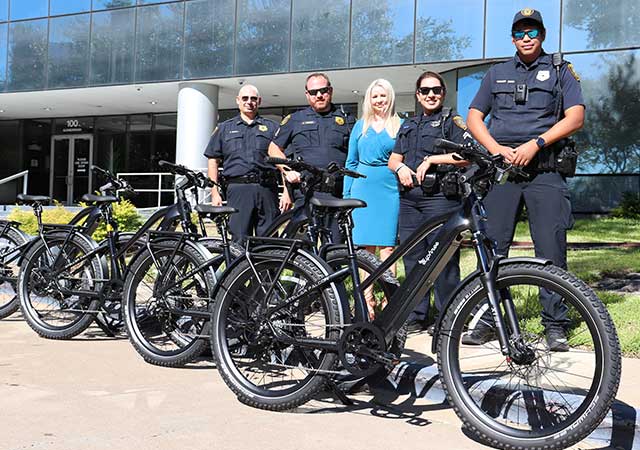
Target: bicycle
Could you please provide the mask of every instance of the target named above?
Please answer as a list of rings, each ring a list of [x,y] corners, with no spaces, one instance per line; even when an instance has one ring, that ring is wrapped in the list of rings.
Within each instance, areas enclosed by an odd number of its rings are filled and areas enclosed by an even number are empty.
[[[460,145],[442,140],[439,145],[456,152],[471,163],[459,173],[462,206],[423,225],[362,283],[362,290],[414,245],[435,231],[430,247],[375,321],[352,322],[341,285],[346,271],[331,272],[326,263],[302,247],[299,240],[280,240],[281,247],[258,253],[248,252],[226,272],[216,287],[212,311],[212,350],[220,375],[239,400],[251,406],[276,411],[294,408],[309,400],[336,375],[337,362],[358,377],[391,370],[399,362],[388,348],[415,305],[422,299],[454,252],[461,246],[464,233],[470,233],[479,268],[461,282],[448,299],[435,327],[432,349],[438,356],[438,367],[447,398],[466,428],[482,441],[504,449],[565,448],[583,439],[602,421],[615,397],[621,372],[621,359],[617,333],[604,305],[583,281],[545,260],[530,257],[510,258],[495,254],[493,244],[485,235],[482,199],[495,183],[503,182],[511,174],[524,174],[520,169],[504,164],[500,156],[490,156],[477,144]],[[544,343],[540,321],[538,291],[544,288],[559,296],[568,311],[569,353],[551,353]],[[498,339],[479,347],[462,345],[462,338],[487,302]],[[336,200],[344,208],[356,208],[358,200]]]

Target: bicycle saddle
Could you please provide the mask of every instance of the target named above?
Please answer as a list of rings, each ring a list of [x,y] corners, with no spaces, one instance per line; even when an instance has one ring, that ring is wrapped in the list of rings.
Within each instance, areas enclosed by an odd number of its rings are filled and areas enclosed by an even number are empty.
[[[31,205],[37,203],[49,203],[51,199],[47,196],[37,195],[29,195],[20,193],[16,196],[17,202],[20,204]]]
[[[238,209],[232,207],[226,206],[216,206],[204,204],[199,204],[194,208],[196,212],[204,214],[216,215],[227,214],[232,214],[238,212]]]
[[[117,202],[118,198],[114,196],[105,195],[85,194],[81,197],[81,201],[86,202],[99,204],[106,203],[110,203]]]
[[[359,208],[367,206],[366,202],[358,199],[344,199],[325,197],[319,197],[313,196],[310,200],[311,204],[318,207],[330,208],[339,209],[352,209]]]

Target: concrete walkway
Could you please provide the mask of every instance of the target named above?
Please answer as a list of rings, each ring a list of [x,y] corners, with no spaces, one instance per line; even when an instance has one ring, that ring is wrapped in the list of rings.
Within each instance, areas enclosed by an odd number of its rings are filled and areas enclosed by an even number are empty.
[[[0,323],[0,449],[92,450],[247,449],[273,450],[338,449],[388,450],[403,447],[427,449],[482,449],[486,447],[466,437],[454,412],[434,396],[437,390],[423,389],[417,384],[414,392],[422,392],[424,398],[406,391],[375,392],[375,396],[357,396],[355,406],[346,407],[330,399],[313,401],[293,413],[274,413],[252,409],[241,404],[224,384],[210,361],[203,361],[183,369],[166,369],[145,364],[125,339],[105,339],[96,328],[71,341],[52,341],[38,338],[20,318],[15,316]],[[622,410],[627,416],[640,401],[640,360],[625,360],[619,400],[630,407]],[[408,352],[427,368],[432,356],[426,353],[427,336],[410,338]],[[586,441],[575,448],[602,448],[604,441],[611,440],[611,432],[604,431],[600,441]],[[635,436],[627,431],[615,438],[624,445],[616,448],[631,448]],[[417,376],[413,383],[429,382]]]

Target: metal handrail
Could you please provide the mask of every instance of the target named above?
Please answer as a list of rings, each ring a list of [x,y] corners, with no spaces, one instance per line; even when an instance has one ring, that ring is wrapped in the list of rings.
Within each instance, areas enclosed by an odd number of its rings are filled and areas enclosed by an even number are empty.
[[[23,181],[23,187],[22,192],[23,194],[27,194],[28,186],[28,176],[29,170],[25,170],[23,171],[15,174],[5,178],[1,179],[0,180],[0,185],[1,185],[19,178],[24,176]]]
[[[161,208],[161,197],[162,193],[175,193],[174,189],[163,189],[162,186],[163,177],[165,176],[174,177],[174,174],[167,172],[134,172],[136,173],[129,172],[124,173],[117,173],[117,177],[132,177],[149,176],[158,177],[157,189],[138,189],[134,187],[136,192],[157,192],[157,208]],[[203,196],[204,200],[205,199],[211,196],[210,192],[205,192]],[[208,169],[204,168],[193,169],[199,171],[206,173]]]

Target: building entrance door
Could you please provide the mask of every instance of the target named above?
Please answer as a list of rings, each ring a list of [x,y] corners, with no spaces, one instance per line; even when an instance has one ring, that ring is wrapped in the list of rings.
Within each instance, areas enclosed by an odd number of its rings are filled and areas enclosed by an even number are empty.
[[[51,156],[50,187],[50,197],[66,205],[77,204],[84,193],[92,192],[90,170],[92,163],[93,135],[88,135],[52,135]]]

